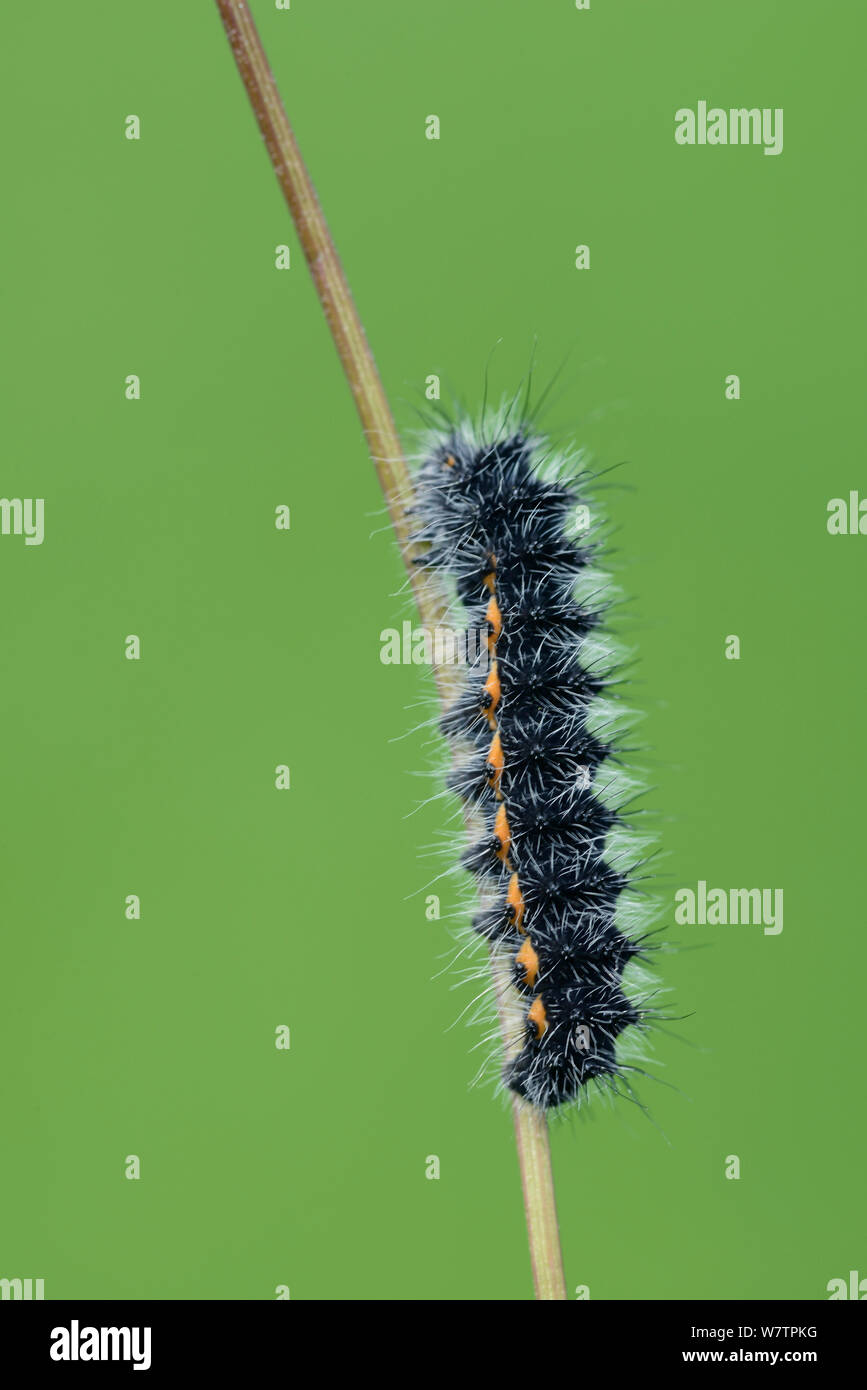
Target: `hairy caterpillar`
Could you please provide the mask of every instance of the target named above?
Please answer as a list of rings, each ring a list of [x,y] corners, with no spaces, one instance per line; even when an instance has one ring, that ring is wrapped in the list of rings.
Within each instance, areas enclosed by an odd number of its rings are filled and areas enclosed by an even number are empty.
[[[469,670],[457,696],[441,722],[457,753],[449,784],[476,813],[485,828],[462,858],[492,900],[472,923],[496,951],[508,954],[513,982],[523,997],[522,1035],[517,1053],[506,1065],[504,1082],[527,1101],[546,1110],[583,1097],[589,1085],[616,1088],[625,1071],[615,1044],[627,1028],[642,1028],[655,1011],[624,985],[626,967],[645,958],[649,942],[620,919],[631,873],[610,850],[626,805],[612,790],[613,722],[596,708],[614,678],[596,633],[605,610],[593,568],[599,546],[577,520],[586,518],[572,459],[555,451],[527,424],[510,424],[510,410],[502,409],[478,423],[449,424],[431,434],[417,474],[414,510],[421,567],[450,578],[469,625],[487,629],[488,661]]]

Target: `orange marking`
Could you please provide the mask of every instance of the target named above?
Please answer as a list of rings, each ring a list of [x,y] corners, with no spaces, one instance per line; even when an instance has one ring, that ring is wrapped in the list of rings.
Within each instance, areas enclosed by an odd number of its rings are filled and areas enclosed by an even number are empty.
[[[445,460],[445,466],[451,468],[455,467],[456,461],[454,457],[450,453]]]
[[[494,736],[487,757],[486,771],[488,776],[488,783],[496,792],[498,797],[502,795],[500,788],[500,779],[504,763],[503,752],[498,731]]]
[[[527,1015],[529,1021],[535,1025],[537,1038],[541,1038],[548,1026],[547,1015],[541,997],[537,997],[534,1001]]]
[[[488,650],[492,653],[502,630],[502,616],[496,599],[493,595],[486,610],[486,619],[490,629],[487,640]]]
[[[485,695],[483,705],[483,709],[486,713],[491,730],[496,728],[495,712],[500,699],[501,692],[497,662],[493,661],[485,685]]]
[[[493,596],[496,576],[496,556],[490,555],[491,569],[483,578],[483,582]]]
[[[517,873],[513,873],[509,883],[507,895],[507,902],[514,915],[514,923],[518,930],[524,932],[523,921],[525,913],[525,903],[519,886]]]
[[[507,817],[505,803],[501,803],[496,815],[494,827],[494,835],[501,847],[496,851],[498,859],[506,865],[511,841],[511,833]]]
[[[523,983],[531,988],[535,986],[539,970],[539,958],[528,936],[515,957],[517,962],[524,970]]]

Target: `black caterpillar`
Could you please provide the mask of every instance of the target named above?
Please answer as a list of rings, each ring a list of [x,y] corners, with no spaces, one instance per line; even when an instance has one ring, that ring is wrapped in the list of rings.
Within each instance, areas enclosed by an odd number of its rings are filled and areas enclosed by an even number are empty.
[[[521,1048],[506,1066],[504,1082],[527,1101],[546,1109],[578,1099],[588,1084],[615,1089],[625,1070],[616,1055],[617,1038],[630,1026],[642,1026],[652,1011],[626,991],[622,974],[630,962],[644,957],[648,940],[623,931],[614,918],[630,876],[606,859],[606,842],[623,815],[599,791],[614,748],[591,717],[591,703],[605,693],[612,677],[592,655],[592,637],[605,612],[602,603],[576,598],[578,580],[596,558],[597,544],[574,530],[579,488],[528,427],[504,427],[502,415],[488,427],[453,426],[435,435],[417,471],[415,500],[417,563],[452,578],[470,626],[487,628],[488,667],[469,671],[459,694],[442,721],[443,731],[463,750],[448,785],[484,817],[485,833],[465,854],[464,863],[496,898],[472,923],[496,950],[508,952],[514,983],[525,999]]]

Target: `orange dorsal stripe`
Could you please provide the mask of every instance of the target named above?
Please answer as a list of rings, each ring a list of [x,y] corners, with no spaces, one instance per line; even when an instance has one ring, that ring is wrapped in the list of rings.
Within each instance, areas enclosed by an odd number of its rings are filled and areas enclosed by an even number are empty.
[[[520,931],[524,932],[523,923],[525,912],[525,904],[518,880],[518,874],[513,872],[508,886],[507,903],[514,915],[514,924]]]
[[[502,795],[500,788],[500,780],[504,764],[503,753],[499,733],[496,732],[487,755],[486,769],[489,785],[496,791],[498,796]]]
[[[492,596],[486,611],[486,620],[490,629],[487,639],[488,650],[492,652],[502,631],[502,615],[496,597]]]
[[[499,703],[501,692],[497,662],[493,661],[484,687],[486,700],[485,709],[490,727],[494,729],[496,725],[495,712]]]
[[[539,961],[538,956],[528,936],[522,944],[516,956],[516,960],[523,971],[523,983],[531,988],[535,986],[539,971]]]
[[[541,1038],[548,1026],[547,1015],[545,1007],[542,1001],[541,997],[537,997],[534,1001],[527,1015],[529,1021],[533,1023],[536,1029],[537,1038]]]
[[[494,825],[494,835],[500,847],[497,851],[497,857],[505,864],[511,843],[511,833],[506,812],[505,804],[501,803],[497,812]]]

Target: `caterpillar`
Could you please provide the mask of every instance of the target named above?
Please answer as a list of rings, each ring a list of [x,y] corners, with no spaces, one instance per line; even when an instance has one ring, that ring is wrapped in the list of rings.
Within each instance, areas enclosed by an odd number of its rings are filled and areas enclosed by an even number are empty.
[[[512,981],[522,1000],[522,1033],[516,1053],[505,1063],[504,1084],[533,1105],[548,1110],[585,1098],[590,1089],[615,1089],[627,1070],[618,1056],[618,1041],[627,1030],[642,1031],[655,1012],[624,983],[630,966],[646,960],[649,944],[622,910],[635,866],[624,867],[610,847],[624,821],[624,797],[614,794],[615,722],[600,706],[615,678],[597,634],[608,607],[598,586],[596,528],[588,526],[574,456],[561,454],[528,423],[510,423],[511,410],[504,407],[474,423],[463,419],[431,430],[417,470],[413,511],[417,565],[450,581],[467,624],[486,633],[486,661],[469,668],[440,726],[456,752],[447,787],[457,793],[482,827],[462,859],[483,889],[486,904],[473,920],[474,929],[508,960]]]

